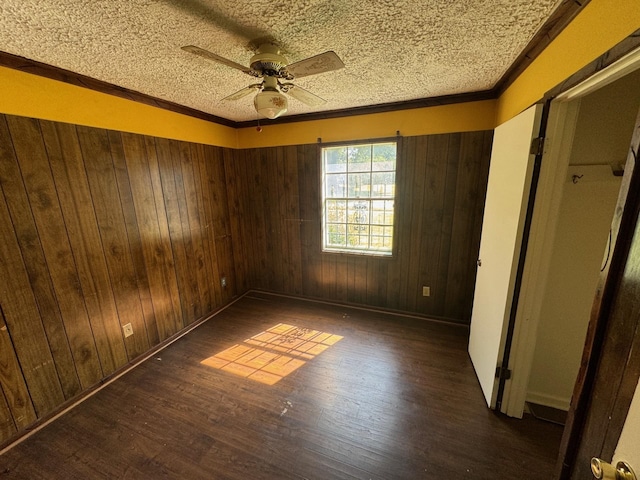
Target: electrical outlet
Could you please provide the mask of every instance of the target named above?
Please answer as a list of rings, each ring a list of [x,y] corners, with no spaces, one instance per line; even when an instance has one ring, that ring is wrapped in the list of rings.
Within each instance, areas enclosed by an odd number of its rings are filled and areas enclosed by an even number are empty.
[[[429,297],[430,295],[430,287],[426,286],[423,286],[422,289],[422,295],[426,297]]]
[[[227,280],[225,276],[221,277],[221,286],[224,288],[226,288],[227,284]]]
[[[133,328],[131,323],[129,323],[122,326],[125,338],[130,336],[133,335]]]

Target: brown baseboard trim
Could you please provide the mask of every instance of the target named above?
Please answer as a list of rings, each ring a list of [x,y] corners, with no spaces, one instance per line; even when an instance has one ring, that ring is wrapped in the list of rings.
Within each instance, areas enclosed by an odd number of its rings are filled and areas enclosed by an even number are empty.
[[[256,293],[304,301],[354,309],[358,310],[391,315],[401,317],[415,319],[424,321],[469,329],[469,324],[453,319],[442,317],[422,315],[410,312],[403,311],[350,303],[344,302],[331,301],[316,297],[301,296],[260,289],[251,289],[243,295],[251,299],[251,293]]]

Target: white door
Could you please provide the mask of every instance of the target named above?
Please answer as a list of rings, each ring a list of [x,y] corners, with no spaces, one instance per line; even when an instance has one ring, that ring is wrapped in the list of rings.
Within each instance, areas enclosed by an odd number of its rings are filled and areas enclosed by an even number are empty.
[[[535,105],[514,118],[496,128],[494,136],[483,222],[469,341],[469,353],[489,408],[495,408],[497,389],[496,369],[503,355],[505,338],[513,295],[513,291],[521,245],[535,157],[530,153],[532,140],[539,135],[542,105]]]

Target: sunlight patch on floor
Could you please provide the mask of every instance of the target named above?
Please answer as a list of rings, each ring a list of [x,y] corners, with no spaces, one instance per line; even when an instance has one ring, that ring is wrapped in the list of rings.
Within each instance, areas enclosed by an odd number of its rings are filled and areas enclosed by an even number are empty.
[[[246,340],[202,361],[201,364],[228,372],[269,385],[273,385],[342,339],[342,336],[310,329],[297,327],[292,325],[280,323]]]

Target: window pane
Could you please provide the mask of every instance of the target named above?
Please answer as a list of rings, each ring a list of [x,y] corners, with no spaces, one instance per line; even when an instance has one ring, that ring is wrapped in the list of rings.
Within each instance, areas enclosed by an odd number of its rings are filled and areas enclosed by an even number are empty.
[[[384,236],[384,227],[380,226],[372,225],[370,227],[370,232],[372,236],[377,236],[381,237]]]
[[[370,197],[371,185],[371,173],[364,173],[348,174],[348,197],[353,198],[366,197]]]
[[[346,201],[328,200],[326,202],[326,223],[332,223],[336,222],[346,223]]]
[[[325,164],[324,168],[326,173],[333,173],[346,172],[347,162],[347,147],[336,147],[334,148],[328,148],[324,149],[324,154]]]
[[[350,172],[367,171],[371,171],[371,145],[367,145],[363,146],[358,146],[348,147],[348,169]]]
[[[395,192],[395,172],[382,172],[380,173],[372,173],[372,196],[377,197],[393,197]]]
[[[327,246],[340,247],[346,247],[346,224],[328,224],[327,227],[327,239],[326,237]]]
[[[393,201],[383,200],[374,200],[372,202],[370,223],[378,225],[393,225]]]
[[[348,228],[348,233],[347,242],[350,247],[368,248],[369,244],[369,227],[366,225],[355,225],[351,224]]]
[[[372,171],[378,171],[382,170],[387,171],[394,171],[396,167],[396,145],[392,143],[387,144],[378,144],[373,146],[373,160]]]
[[[325,197],[330,198],[346,198],[346,174],[327,174],[325,177],[325,189],[326,187]]]
[[[348,223],[353,224],[358,224],[363,225],[369,223],[369,211],[370,207],[368,201],[360,200],[355,201],[348,201]]]

